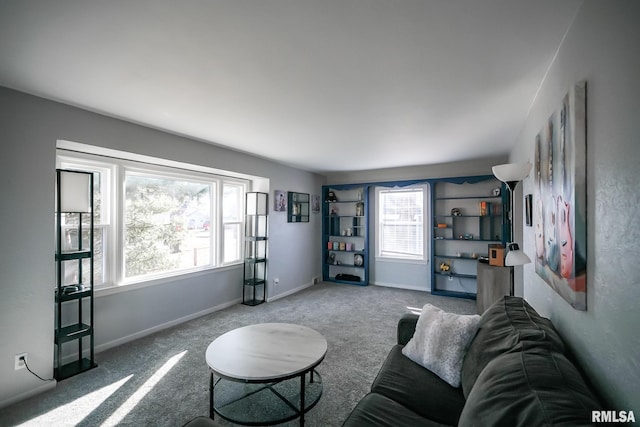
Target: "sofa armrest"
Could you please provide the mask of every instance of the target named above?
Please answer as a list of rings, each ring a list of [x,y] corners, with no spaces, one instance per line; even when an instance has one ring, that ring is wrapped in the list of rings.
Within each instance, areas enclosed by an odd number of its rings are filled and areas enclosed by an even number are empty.
[[[407,313],[401,317],[398,323],[397,330],[397,343],[402,345],[406,345],[413,336],[419,315],[411,313]]]

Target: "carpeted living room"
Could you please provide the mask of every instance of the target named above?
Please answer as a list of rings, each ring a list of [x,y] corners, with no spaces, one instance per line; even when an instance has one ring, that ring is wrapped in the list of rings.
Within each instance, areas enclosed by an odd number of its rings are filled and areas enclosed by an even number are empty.
[[[136,425],[181,426],[197,416],[208,416],[209,370],[204,357],[206,348],[215,338],[228,331],[251,324],[273,322],[284,322],[312,327],[326,337],[328,348],[326,357],[317,369],[322,377],[324,392],[316,407],[306,414],[306,424],[310,426],[341,425],[357,402],[367,392],[387,354],[396,341],[396,324],[402,315],[419,309],[428,302],[452,312],[470,314],[476,312],[473,301],[433,296],[423,292],[374,286],[366,288],[329,283],[320,283],[288,297],[254,307],[240,304],[185,323],[100,354],[99,366],[91,371],[60,382],[54,390],[0,410],[1,425]],[[178,360],[150,385],[149,381],[173,358]],[[281,425],[298,425],[298,419]],[[233,425],[220,419],[220,425]]]
[[[92,1],[0,0],[0,194],[3,200],[0,253],[0,426],[144,425],[189,427],[246,425],[375,426],[595,425],[611,422],[635,424],[640,414],[638,309],[640,266],[638,143],[640,3],[633,0],[397,0],[292,0],[179,2],[171,0]]]

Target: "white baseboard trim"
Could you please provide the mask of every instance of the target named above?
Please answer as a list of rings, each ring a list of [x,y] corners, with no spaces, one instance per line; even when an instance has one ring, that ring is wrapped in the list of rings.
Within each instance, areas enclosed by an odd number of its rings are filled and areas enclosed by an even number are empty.
[[[6,407],[12,404],[29,398],[54,388],[56,387],[57,381],[53,380],[46,383],[22,393],[0,402],[0,408]]]
[[[307,288],[313,286],[313,283],[306,283],[301,286],[273,296],[269,296],[267,299],[267,302],[272,302],[290,295],[294,294]]]
[[[376,286],[395,288],[408,290],[412,290],[424,292],[429,292],[430,294],[430,289],[424,286],[398,284],[381,282],[378,282],[374,283],[369,283]]]
[[[95,346],[95,352],[98,353],[138,339],[154,333],[177,325],[212,313],[232,306],[241,303],[243,299],[239,298],[234,300],[179,318],[155,326],[108,342]]]

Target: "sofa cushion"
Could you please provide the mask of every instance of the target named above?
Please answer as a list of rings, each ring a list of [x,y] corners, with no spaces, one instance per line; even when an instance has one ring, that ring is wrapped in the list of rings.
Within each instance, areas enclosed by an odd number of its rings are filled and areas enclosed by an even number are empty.
[[[468,397],[477,378],[490,361],[498,356],[515,348],[519,342],[526,341],[537,342],[541,344],[550,343],[554,351],[564,353],[564,345],[560,337],[550,320],[542,317],[522,298],[506,296],[489,307],[481,317],[477,332],[466,353],[461,372],[461,382],[464,395]]]
[[[376,393],[368,393],[357,405],[343,424],[343,427],[413,427],[417,426],[432,427],[440,427],[444,425],[423,418],[423,417],[389,398]]]
[[[412,313],[407,313],[402,316],[398,322],[397,329],[397,344],[406,345],[410,341],[414,334],[418,319],[419,319],[419,315]]]
[[[507,425],[511,426],[558,425],[591,425],[591,411],[600,409],[599,404],[587,387],[574,365],[562,354],[553,351],[551,343],[522,342],[511,352],[497,357],[489,363],[479,376],[469,395],[461,416],[459,426]]]
[[[413,361],[428,369],[436,374],[453,387],[460,387],[460,374],[465,353],[470,342],[476,332],[480,316],[476,315],[463,315],[445,312],[441,309],[430,304],[426,304],[422,309],[412,338],[403,349],[403,354]]]
[[[457,425],[460,414],[465,403],[461,388],[455,388],[449,385],[432,372],[411,361],[402,354],[402,345],[395,345],[392,349],[374,381],[371,391],[385,396],[395,401],[417,413],[433,421],[448,425]]]

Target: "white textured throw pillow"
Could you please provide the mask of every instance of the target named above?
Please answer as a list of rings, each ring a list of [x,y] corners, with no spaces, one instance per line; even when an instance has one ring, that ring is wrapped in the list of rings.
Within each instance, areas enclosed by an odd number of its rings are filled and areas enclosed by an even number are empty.
[[[413,337],[402,350],[403,354],[410,359],[433,372],[453,387],[460,387],[460,375],[464,357],[467,349],[476,332],[480,319],[480,315],[462,315],[446,312],[430,304],[426,304],[423,308],[419,317]]]

